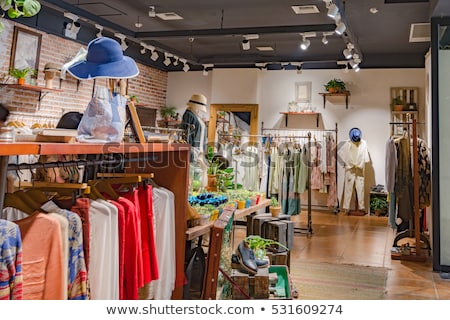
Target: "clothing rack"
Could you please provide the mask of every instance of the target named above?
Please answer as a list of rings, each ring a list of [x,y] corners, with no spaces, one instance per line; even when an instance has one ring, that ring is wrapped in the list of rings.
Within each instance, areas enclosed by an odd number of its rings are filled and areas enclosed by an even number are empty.
[[[338,125],[339,124],[335,123],[335,129],[322,129],[314,128],[310,129],[298,128],[264,128],[264,122],[262,122],[261,125],[261,132],[268,131],[283,131],[306,132],[333,132],[335,137],[336,148],[335,149],[335,165],[336,175],[335,179],[336,187],[337,189],[338,181],[338,153],[337,155],[338,147],[337,149],[338,143],[337,145],[338,139]],[[338,197],[336,197],[336,205],[333,210],[333,211],[336,215],[340,210],[340,206]],[[263,135],[266,136],[268,135]]]
[[[115,159],[94,159],[90,160],[86,159],[82,159],[74,161],[58,161],[43,163],[36,162],[34,163],[24,163],[16,164],[10,163],[6,166],[7,171],[16,171],[38,169],[64,168],[73,167],[82,168],[100,166],[104,165],[117,167],[126,163],[130,163],[147,161],[149,158],[117,158]],[[3,208],[4,200],[4,196],[7,191],[6,183],[0,183],[0,208]],[[6,172],[4,175],[6,176]]]
[[[410,122],[390,122],[389,125],[407,125],[408,135],[410,131],[410,127],[412,127],[412,148],[413,176],[413,219],[409,219],[409,228],[401,232],[394,238],[393,247],[398,247],[397,243],[400,239],[407,238],[415,238],[415,254],[410,253],[405,255],[391,254],[392,258],[395,259],[402,260],[400,259],[419,261],[425,261],[426,257],[421,254],[421,241],[427,244],[428,248],[430,248],[429,240],[420,232],[420,220],[419,197],[419,173],[418,152],[417,129],[417,122],[415,118]]]

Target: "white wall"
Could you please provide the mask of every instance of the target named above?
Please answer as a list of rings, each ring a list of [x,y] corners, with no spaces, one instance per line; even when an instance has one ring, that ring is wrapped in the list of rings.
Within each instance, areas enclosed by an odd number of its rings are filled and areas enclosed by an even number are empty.
[[[216,69],[209,72],[209,76],[203,76],[201,72],[183,72],[169,73],[167,101],[182,108],[192,93],[200,92],[206,95],[209,103],[259,103],[259,129],[263,121],[265,128],[284,126],[284,119],[280,112],[288,110],[288,102],[295,98],[295,83],[307,81],[312,82],[312,108],[321,113],[320,127],[333,130],[338,123],[338,141],[348,140],[348,131],[353,127],[359,127],[363,134],[363,139],[367,140],[372,163],[367,169],[366,191],[374,184],[385,184],[384,179],[385,144],[390,134],[390,87],[399,87],[404,86],[419,87],[419,105],[420,119],[424,118],[425,69],[362,69],[357,73],[352,71],[345,73],[340,70],[304,70],[300,75],[294,70],[269,71],[254,69]],[[326,108],[323,107],[323,97],[317,94],[324,91],[323,85],[333,78],[339,78],[345,82],[350,93],[348,110],[345,106],[345,99],[336,97],[326,102]],[[315,117],[308,116],[302,120],[289,119],[289,126],[316,128],[316,122]],[[342,188],[342,181],[340,178],[338,188],[340,196]],[[342,170],[337,174],[342,178]]]

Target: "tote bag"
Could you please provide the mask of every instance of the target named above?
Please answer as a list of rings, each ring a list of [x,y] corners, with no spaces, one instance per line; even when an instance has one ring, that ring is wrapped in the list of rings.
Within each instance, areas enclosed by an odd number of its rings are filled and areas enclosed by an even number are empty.
[[[126,109],[126,97],[121,95],[118,93],[111,93],[109,89],[105,87],[97,87],[94,95],[88,105],[78,127],[77,134],[77,138],[79,142],[94,143],[118,143],[122,142],[123,138]]]

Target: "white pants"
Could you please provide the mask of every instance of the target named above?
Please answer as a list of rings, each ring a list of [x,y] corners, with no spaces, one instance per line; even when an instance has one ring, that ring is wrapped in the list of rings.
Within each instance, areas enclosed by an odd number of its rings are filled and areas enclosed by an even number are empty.
[[[353,194],[353,191],[355,188],[358,201],[358,210],[364,210],[365,208],[364,197],[365,199],[364,192],[364,170],[360,168],[356,167],[346,168],[345,171],[344,194],[343,206],[342,206],[344,210],[348,210],[350,206],[350,202]]]

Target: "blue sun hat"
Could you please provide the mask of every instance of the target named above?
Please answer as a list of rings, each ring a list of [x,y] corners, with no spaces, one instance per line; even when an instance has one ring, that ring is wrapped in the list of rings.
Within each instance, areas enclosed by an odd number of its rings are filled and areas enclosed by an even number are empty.
[[[352,142],[359,142],[361,140],[362,134],[360,129],[358,128],[351,128],[349,132],[349,137]]]
[[[69,67],[67,71],[76,78],[82,80],[101,78],[123,79],[136,77],[139,73],[139,70],[134,60],[128,56],[124,56],[121,46],[116,40],[106,37],[101,37],[93,40],[88,44],[86,59],[75,63]]]

